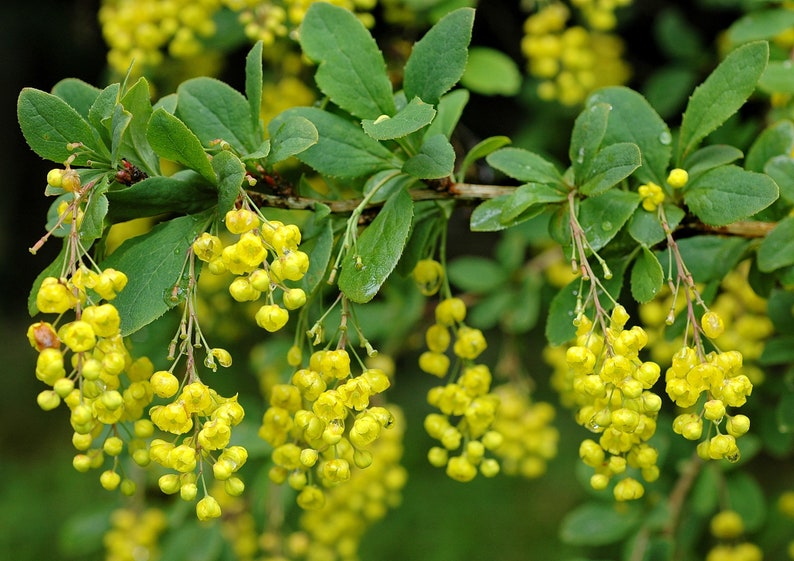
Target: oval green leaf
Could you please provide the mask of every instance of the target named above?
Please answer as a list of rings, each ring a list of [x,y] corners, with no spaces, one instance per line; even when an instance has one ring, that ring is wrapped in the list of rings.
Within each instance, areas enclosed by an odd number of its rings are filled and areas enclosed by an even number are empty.
[[[769,272],[794,264],[794,217],[790,216],[777,223],[779,224],[768,234],[761,244],[758,250],[758,267],[763,272]]]
[[[362,128],[368,135],[377,140],[389,140],[403,137],[424,127],[432,121],[436,114],[436,110],[430,105],[415,97],[403,108],[392,117],[384,114],[374,120],[365,118],[362,122]]]
[[[662,288],[664,280],[664,275],[662,267],[659,261],[653,252],[646,247],[643,247],[633,266],[630,280],[632,297],[639,303],[645,303],[651,300],[659,293]]]
[[[210,182],[215,183],[217,179],[214,171],[198,137],[178,118],[161,108],[154,111],[149,121],[147,133],[147,138],[152,147],[159,156],[180,163],[197,172]]]
[[[739,166],[729,165],[715,168],[707,172],[685,189],[684,199],[691,212],[706,224],[720,226],[750,217],[773,203],[778,198],[779,192],[777,184],[767,175],[743,170]]]
[[[769,55],[769,47],[765,40],[746,44],[732,51],[694,92],[690,98],[681,125],[676,160],[680,163],[697,147],[701,140],[721,125],[741,107],[754,90],[758,81],[766,67]]]
[[[59,97],[33,88],[24,88],[19,95],[17,107],[18,120],[25,139],[32,150],[42,158],[61,164],[76,152],[67,148],[67,144],[81,142],[88,148],[110,158],[106,147],[98,141],[91,126],[78,112]],[[86,165],[89,157],[82,152],[73,162],[74,165]],[[91,159],[97,160],[94,155]]]
[[[184,279],[180,277],[187,256],[186,251],[198,234],[208,226],[212,210],[201,214],[175,218],[157,226],[149,233],[126,240],[101,266],[102,270],[111,267],[126,273],[128,280],[127,285],[112,302],[122,318],[121,331],[123,337],[133,333],[161,316],[184,299]],[[177,298],[171,297],[177,286]]]
[[[411,54],[404,68],[404,88],[407,99],[417,97],[430,104],[437,104],[441,96],[453,87],[460,79],[465,71],[475,12],[470,8],[461,8],[448,14],[432,27],[421,40],[414,44]]]
[[[300,43],[305,55],[318,64],[315,79],[318,86],[335,104],[351,114],[363,119],[375,119],[382,114],[393,115],[396,110],[384,59],[374,39],[360,21],[348,10],[323,2],[316,2],[311,4],[303,20],[300,31]]]
[[[498,50],[486,47],[472,47],[469,51],[469,56],[465,71],[461,79],[461,84],[468,89],[482,95],[493,95],[512,96],[517,94],[521,87],[522,78],[520,70],[514,60],[504,53]]]
[[[394,269],[401,256],[411,230],[413,214],[413,202],[407,191],[401,189],[389,199],[373,222],[364,230],[358,238],[356,245],[348,250],[342,263],[342,269],[338,283],[340,289],[352,302],[365,303],[371,300]]]
[[[616,505],[610,502],[591,502],[580,506],[569,513],[562,521],[560,531],[560,538],[565,544],[580,546],[600,546],[615,543],[626,537],[640,522],[639,512],[636,508],[618,509]]]

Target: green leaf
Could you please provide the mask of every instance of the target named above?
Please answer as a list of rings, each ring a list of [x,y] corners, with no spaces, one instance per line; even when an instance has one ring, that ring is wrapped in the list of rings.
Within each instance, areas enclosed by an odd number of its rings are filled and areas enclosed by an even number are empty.
[[[556,294],[551,301],[545,328],[545,334],[548,341],[552,346],[562,345],[574,338],[576,333],[576,327],[573,323],[575,316],[574,312],[576,308],[581,283],[580,279],[575,279]]]
[[[766,9],[752,12],[737,20],[730,26],[727,32],[728,40],[734,44],[738,44],[765,39],[770,39],[794,25],[794,13],[787,9]]]
[[[633,214],[640,201],[639,195],[633,192],[617,190],[611,190],[599,196],[587,198],[580,203],[577,216],[580,224],[584,230],[588,241],[594,252],[605,246],[618,232]]]
[[[657,69],[645,82],[642,92],[647,101],[662,118],[669,119],[679,115],[686,102],[691,91],[697,84],[698,77],[693,68],[675,63]]]
[[[777,289],[772,291],[769,297],[767,305],[767,315],[772,322],[777,332],[782,333],[790,333],[794,334],[794,291],[789,291],[781,289]]]
[[[683,260],[696,282],[706,283],[717,280],[722,280],[733,267],[735,267],[744,254],[749,242],[740,238],[727,238],[716,236],[695,236],[677,240],[680,252]],[[667,249],[659,257],[661,263],[670,263]]]
[[[508,312],[511,306],[515,305],[512,298],[513,294],[507,290],[498,290],[484,293],[482,298],[467,312],[466,319],[467,324],[482,330],[489,330],[498,326],[500,322]],[[523,312],[523,305],[519,307],[520,312]]]
[[[477,256],[462,256],[453,260],[448,264],[447,273],[451,282],[464,292],[472,292],[478,294],[484,294],[498,289],[508,278],[507,272],[496,262],[488,258]]]
[[[120,86],[117,82],[108,86],[101,91],[90,108],[88,114],[88,120],[101,137],[107,147],[112,143],[110,122],[118,103],[119,99]]]
[[[402,173],[398,170],[392,169],[388,169],[375,174],[368,179],[363,187],[362,194],[366,195],[373,191],[377,191],[370,197],[370,203],[375,204],[381,203],[391,198],[393,194],[400,190],[406,190],[411,188],[418,181],[415,177]]]
[[[486,47],[472,47],[469,51],[468,60],[465,71],[460,81],[463,86],[470,90],[482,95],[491,95],[514,96],[520,91],[522,80],[521,72],[514,60],[504,53],[498,50]]]
[[[681,125],[676,156],[676,160],[680,163],[695,149],[702,139],[721,125],[741,107],[753,91],[766,66],[769,54],[769,48],[767,42],[753,42],[739,47],[730,53],[700,86],[696,88],[688,103]]]
[[[620,142],[631,142],[638,146],[642,155],[643,165],[636,172],[637,179],[643,182],[651,181],[660,185],[664,184],[672,151],[672,136],[668,127],[661,118],[642,95],[626,87],[616,86],[598,90],[588,98],[587,104],[607,103],[612,107],[603,144],[612,144]]]
[[[706,463],[700,472],[697,477],[693,486],[691,496],[688,502],[689,507],[695,513],[704,518],[710,517],[718,505],[720,488],[723,484],[721,471],[716,463]]]
[[[745,168],[751,171],[762,172],[769,161],[773,158],[783,155],[790,156],[794,147],[794,122],[787,120],[782,120],[764,129],[756,138],[748,151],[745,163]]]
[[[779,432],[790,433],[794,432],[794,393],[788,391],[781,396],[776,409],[777,424]],[[794,344],[794,336],[790,336],[786,338],[789,345],[789,355],[793,349],[791,345]]]
[[[663,286],[664,278],[662,267],[654,253],[646,247],[643,247],[633,266],[631,276],[631,290],[633,298],[640,303],[645,303],[653,299],[659,292]]]
[[[768,234],[759,247],[758,252],[758,267],[763,272],[769,272],[794,264],[794,217],[789,216],[778,223],[776,227]]]
[[[507,333],[514,334],[525,333],[537,325],[541,309],[541,292],[543,285],[543,278],[539,274],[531,272],[525,275],[519,288],[515,292],[509,293],[510,304],[501,316],[501,326]]]
[[[153,106],[153,110],[162,109],[171,114],[175,114],[178,102],[178,97],[176,93],[172,93],[159,98]]]
[[[109,217],[114,223],[140,217],[153,216],[168,212],[191,214],[205,210],[217,202],[218,192],[202,177],[191,170],[183,170],[169,177],[161,176],[150,177],[123,189],[109,191],[107,195],[110,203]]]
[[[159,156],[176,162],[196,171],[213,184],[217,181],[214,171],[198,137],[179,119],[163,109],[158,109],[153,112],[148,124],[147,139],[154,150]]]
[[[759,89],[768,93],[780,93],[789,94],[794,93],[794,67],[789,60],[784,61],[771,61],[760,78],[758,84]]]
[[[264,139],[258,148],[254,151],[243,155],[242,159],[246,161],[266,159],[265,158],[269,155],[271,147],[270,144],[270,139]]]
[[[57,550],[70,557],[91,556],[103,548],[104,535],[111,527],[110,520],[112,516],[113,508],[111,504],[100,503],[89,510],[76,513],[65,520],[59,528]]]
[[[700,148],[691,154],[685,161],[683,167],[689,173],[689,182],[695,182],[699,176],[707,171],[717,167],[729,164],[741,158],[744,154],[738,149],[729,145],[721,145],[711,145]]]
[[[178,530],[167,534],[160,545],[160,554],[162,559],[180,559],[192,561],[217,561],[222,559],[225,543],[221,532],[220,525],[204,525],[195,520],[181,524]]]
[[[766,339],[762,353],[758,360],[761,365],[766,366],[770,365],[789,364],[794,362],[794,335],[781,335]],[[787,394],[792,396],[787,401],[785,408],[786,428],[786,432],[794,432],[794,394]],[[779,408],[784,409],[782,399],[779,403]]]
[[[319,137],[317,129],[311,121],[302,116],[295,116],[277,122],[272,126],[268,126],[270,138],[270,148],[266,158],[267,165],[273,165],[301,152],[318,143]]]
[[[449,13],[431,28],[414,46],[404,69],[404,89],[406,97],[410,99],[416,96],[426,102],[434,105],[438,103],[441,96],[452,88],[462,77],[466,68],[468,54],[467,50],[470,42],[475,12],[469,8],[462,8]]]
[[[212,165],[218,177],[217,192],[218,190],[218,208],[217,212],[219,217],[224,217],[226,213],[234,208],[235,202],[241,193],[246,171],[244,164],[237,156],[230,152],[226,151],[222,151],[213,158]]]
[[[569,156],[577,183],[583,183],[593,160],[601,145],[605,135],[612,106],[606,103],[595,103],[587,106],[575,120],[569,147]]]
[[[560,531],[560,539],[568,545],[583,546],[600,546],[615,543],[626,537],[640,522],[639,511],[635,508],[618,509],[617,505],[610,502],[590,502],[577,507],[566,515],[561,524]]]
[[[786,155],[784,156],[778,156],[769,160],[763,171],[772,178],[778,185],[781,198],[785,199],[789,204],[794,204],[794,158]]]
[[[445,137],[450,138],[461,117],[463,111],[469,99],[469,91],[462,89],[457,89],[441,97],[437,105],[437,115],[426,132],[427,137],[437,134],[443,134]]]
[[[766,502],[762,488],[755,478],[745,472],[740,471],[731,474],[727,480],[727,491],[731,508],[739,513],[745,525],[745,530],[750,533],[754,532],[762,527],[766,518]]]
[[[400,258],[410,233],[413,214],[413,202],[407,191],[401,190],[394,194],[386,203],[375,219],[359,236],[356,245],[347,252],[342,263],[342,269],[338,283],[340,290],[353,302],[366,303],[374,297],[393,270]]]
[[[565,201],[567,196],[551,186],[543,184],[533,183],[520,186],[511,194],[507,198],[502,206],[502,214],[499,219],[502,223],[507,224],[514,222],[519,216],[525,213],[533,207],[539,207],[534,209],[536,215],[545,210],[547,204]]]
[[[618,143],[609,145],[598,151],[587,170],[586,176],[579,190],[582,194],[590,196],[598,195],[610,189],[629,176],[642,165],[642,161],[639,147],[632,143]]]
[[[471,148],[465,156],[460,166],[457,174],[462,182],[465,178],[468,168],[476,161],[487,156],[511,142],[509,138],[505,136],[495,136],[484,139]]]
[[[261,135],[262,128],[261,117],[261,109],[263,85],[263,68],[262,64],[263,48],[263,41],[259,40],[254,45],[246,56],[245,71],[245,92],[249,107],[250,120],[252,129],[258,137]]]
[[[128,128],[132,120],[132,114],[128,111],[124,110],[123,106],[119,104],[115,106],[114,112],[111,121],[111,166],[117,166],[120,162],[121,157],[120,153],[122,149],[122,142],[125,136]]]
[[[189,246],[199,234],[209,225],[210,211],[197,215],[179,217],[158,225],[148,233],[125,241],[100,267],[105,268],[112,267],[125,273],[128,278],[128,284],[113,301],[122,319],[121,330],[123,337],[133,333],[161,316],[184,299],[184,285],[188,280],[181,277]],[[176,292],[177,298],[172,298],[175,286],[179,286]]]
[[[737,166],[729,165],[715,168],[705,173],[685,189],[684,199],[691,212],[706,224],[717,226],[725,225],[751,216],[773,203],[779,196],[778,187],[771,178],[763,174],[746,171]]]
[[[17,114],[21,129],[27,143],[36,154],[44,159],[63,164],[72,154],[78,154],[72,164],[86,166],[88,159],[97,160],[96,156],[89,156],[84,153],[84,149],[76,152],[68,149],[66,144],[79,142],[109,159],[106,147],[100,143],[90,125],[78,112],[59,97],[34,88],[24,88],[18,97]]]
[[[482,232],[503,230],[514,224],[509,224],[501,222],[502,208],[511,195],[503,195],[485,201],[479,204],[473,211],[470,220],[470,229],[475,232]]]
[[[89,201],[85,208],[83,220],[80,227],[81,242],[87,247],[95,240],[101,237],[105,229],[105,225],[104,221],[109,209],[109,204],[105,193],[108,187],[107,179],[97,184],[92,191]]]
[[[159,171],[159,159],[149,144],[146,135],[149,120],[153,111],[150,98],[150,87],[145,78],[141,78],[121,97],[121,103],[132,115],[132,120],[123,139],[122,152],[123,157],[141,169],[149,175],[156,175]]]
[[[270,131],[277,127],[288,118],[299,116],[307,118],[317,129],[319,138],[317,143],[296,155],[299,159],[317,171],[325,175],[341,177],[359,177],[373,174],[380,170],[393,167],[399,168],[403,163],[380,143],[364,133],[359,126],[340,116],[312,107],[296,107],[284,111],[269,124]]]
[[[311,256],[308,270],[300,282],[300,286],[309,296],[313,293],[325,278],[332,254],[334,242],[334,234],[332,224],[330,220],[325,220],[319,234],[306,241],[301,244],[301,250],[305,252]]]
[[[216,79],[207,77],[200,77],[184,81],[177,89],[178,101],[176,115],[199,139],[205,148],[209,148],[211,142],[220,139],[226,141],[240,153],[252,151],[258,147],[261,140],[256,133],[256,129],[252,123],[249,103],[243,95],[227,84]]]
[[[639,206],[635,211],[628,226],[628,231],[634,240],[648,247],[652,247],[665,239],[666,235],[656,212],[648,212]],[[664,203],[664,208],[669,227],[674,230],[685,216],[685,212],[679,207],[669,203]]]
[[[396,110],[383,56],[371,35],[359,20],[348,10],[323,2],[316,2],[310,6],[301,24],[300,43],[306,56],[319,65],[314,78],[320,90],[342,109],[362,119],[375,119],[383,114],[393,115]]]
[[[79,113],[83,118],[87,119],[89,110],[99,94],[101,90],[96,87],[76,78],[67,78],[58,82],[52,89],[52,94],[62,99]]]
[[[436,179],[450,176],[454,170],[455,152],[448,139],[443,134],[438,134],[425,139],[419,152],[407,160],[402,167],[403,172],[421,179]]]
[[[374,120],[365,118],[362,122],[362,127],[365,133],[377,140],[388,140],[401,138],[426,126],[432,121],[436,114],[436,110],[430,105],[415,97],[392,117],[384,114]]]
[[[487,156],[486,160],[489,165],[513,178],[526,183],[534,182],[562,186],[562,176],[553,164],[535,153],[519,148],[508,147],[496,151]]]

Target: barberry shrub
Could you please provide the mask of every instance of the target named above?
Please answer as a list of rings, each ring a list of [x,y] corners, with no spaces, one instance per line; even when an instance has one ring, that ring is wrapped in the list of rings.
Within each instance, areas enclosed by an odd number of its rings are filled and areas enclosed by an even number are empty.
[[[107,559],[187,558],[211,550],[219,559],[357,559],[369,528],[399,506],[415,475],[520,504],[536,502],[539,486],[518,495],[499,480],[514,477],[554,481],[537,513],[557,494],[570,509],[556,519],[557,538],[580,553],[634,560],[794,558],[790,465],[794,402],[791,374],[794,315],[794,128],[790,116],[794,77],[786,54],[794,10],[762,7],[730,26],[721,58],[698,84],[676,99],[659,99],[670,74],[659,73],[644,95],[626,86],[629,70],[616,29],[631,2],[542,2],[526,20],[522,45],[534,107],[558,107],[570,126],[543,131],[565,147],[559,154],[497,135],[471,141],[464,117],[472,95],[518,95],[520,70],[504,53],[472,43],[476,10],[436,1],[428,13],[412,3],[382,2],[384,24],[425,29],[403,56],[386,56],[372,29],[374,2],[183,2],[104,3],[100,15],[116,72],[133,61],[123,80],[100,88],[68,78],[48,92],[26,87],[18,97],[18,120],[31,150],[55,166],[46,176],[45,195],[53,198],[45,235],[30,250],[61,240],[62,250],[33,282],[27,338],[36,355],[34,374],[44,387],[35,399],[42,410],[66,409],[73,469],[96,474],[99,486],[120,496],[102,538]],[[241,91],[211,76],[194,76],[154,100],[146,70],[210,50],[221,22],[255,42],[246,55]],[[295,79],[309,100],[270,107],[268,67]],[[432,512],[470,522],[468,498],[459,505],[425,505]],[[686,27],[675,11],[660,12],[669,34]],[[509,516],[509,534],[521,535],[532,520]],[[766,116],[745,140],[736,122]],[[483,239],[488,247],[477,255],[467,241]]]

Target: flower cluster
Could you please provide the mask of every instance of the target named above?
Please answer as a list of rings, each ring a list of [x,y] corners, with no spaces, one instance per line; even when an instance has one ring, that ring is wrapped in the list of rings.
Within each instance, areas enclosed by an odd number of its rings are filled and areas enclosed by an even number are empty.
[[[629,6],[633,0],[571,0],[571,4],[579,9],[586,20],[589,27],[597,30],[604,31],[614,29],[617,23],[617,19],[615,13],[617,9]]]
[[[747,541],[739,541],[745,531],[744,522],[740,514],[733,510],[722,510],[712,517],[709,527],[711,535],[721,541],[706,554],[706,561],[762,561],[764,552],[755,544]]]
[[[613,489],[614,498],[621,501],[640,498],[644,493],[644,487],[636,478],[627,474],[627,468],[638,469],[645,481],[652,482],[658,478],[659,470],[656,464],[658,453],[647,441],[655,434],[657,416],[662,404],[661,398],[650,390],[660,377],[660,367],[655,362],[643,361],[637,356],[647,343],[647,336],[640,326],[624,329],[629,317],[622,305],[616,305],[611,314],[609,327],[601,334],[597,333],[592,322],[584,315],[578,318],[577,337],[573,345],[566,349],[566,361],[571,373],[570,383],[577,409],[576,419],[579,424],[600,435],[598,441],[587,439],[581,443],[579,453],[583,462],[596,470],[589,481],[594,489],[605,489],[613,476],[622,476]]]
[[[767,301],[754,292],[748,281],[749,262],[745,262],[726,275],[720,286],[720,291],[710,306],[709,336],[717,348],[738,350],[743,356],[742,372],[755,384],[763,379],[763,371],[754,363],[761,355],[765,342],[773,332],[774,327],[767,314]],[[664,288],[656,298],[640,306],[639,313],[649,335],[649,349],[654,360],[669,367],[673,357],[683,347],[683,336],[669,339],[664,336],[665,327],[686,308],[685,294],[680,290],[674,302],[670,289]]]
[[[126,73],[133,61],[144,67],[156,67],[162,63],[165,55],[179,59],[195,56],[203,50],[202,41],[214,35],[217,28],[214,17],[221,5],[220,0],[193,2],[186,0],[103,0],[98,14],[103,36],[109,48],[107,58],[110,68],[119,73]]]
[[[229,284],[229,291],[233,299],[239,302],[256,302],[264,295],[265,303],[258,308],[255,315],[256,323],[268,332],[276,332],[285,326],[289,319],[289,311],[299,308],[307,301],[304,289],[287,286],[287,281],[300,281],[309,268],[309,255],[297,249],[301,239],[301,233],[297,226],[266,220],[257,213],[246,208],[228,211],[225,217],[225,224],[230,233],[240,236],[234,243],[224,246],[219,236],[205,232],[194,241],[192,248],[197,258],[207,263],[207,269],[214,274],[232,273],[237,277]],[[275,301],[276,289],[281,293],[281,305]]]
[[[200,483],[204,483],[204,462],[208,463],[216,480],[223,481],[226,493],[236,497],[244,491],[244,482],[235,475],[248,459],[248,452],[244,447],[230,444],[233,427],[239,424],[244,416],[244,411],[235,397],[225,399],[196,378],[180,388],[180,382],[172,373],[163,370],[153,373],[151,380],[152,387],[157,396],[174,399],[168,403],[152,407],[150,411],[151,421],[163,432],[176,435],[175,439],[168,440],[156,438],[151,441],[149,449],[149,458],[163,467],[173,471],[161,476],[158,481],[159,488],[166,494],[179,494],[183,500],[192,501],[197,497]],[[199,520],[218,518],[222,513],[216,498],[206,493],[197,504],[196,511]]]
[[[107,58],[111,68],[120,73],[126,72],[133,61],[145,67],[153,68],[163,64],[166,55],[176,59],[185,59],[201,54],[205,49],[205,42],[215,36],[218,28],[216,21],[219,12],[224,8],[235,12],[246,36],[252,43],[260,39],[269,47],[278,39],[286,37],[299,26],[309,7],[315,0],[283,0],[279,2],[263,2],[259,0],[203,0],[199,2],[184,0],[103,0],[98,14],[103,36],[109,48]],[[374,24],[374,18],[369,12],[376,6],[376,0],[334,0],[332,3],[355,12],[364,24],[370,27]]]
[[[496,475],[500,468],[497,459],[485,457],[486,451],[494,451],[503,441],[502,435],[492,429],[500,399],[491,391],[492,376],[488,366],[474,362],[486,348],[487,343],[482,332],[463,323],[468,309],[462,299],[453,297],[441,300],[435,310],[435,323],[428,327],[425,338],[428,350],[422,353],[419,358],[420,370],[443,379],[450,370],[451,362],[447,352],[451,344],[452,352],[456,359],[451,381],[445,385],[433,387],[428,394],[428,403],[440,411],[427,415],[424,425],[429,435],[440,442],[441,446],[434,446],[429,450],[428,457],[431,464],[437,467],[446,467],[446,472],[450,477],[459,481],[471,481],[479,472],[488,477]],[[450,456],[450,452],[461,451],[456,455]]]
[[[659,205],[663,203],[665,196],[661,187],[655,183],[651,182],[639,186],[638,191],[641,198],[641,202],[643,209],[649,212],[655,211]]]
[[[737,351],[711,352],[704,356],[696,348],[685,346],[673,357],[672,365],[665,373],[667,395],[681,408],[690,408],[701,403],[700,411],[681,413],[674,419],[673,430],[688,440],[700,440],[704,433],[704,419],[711,423],[705,439],[698,444],[697,453],[704,459],[727,459],[734,462],[739,460],[740,453],[735,440],[749,431],[750,419],[742,414],[731,415],[727,413],[727,407],[741,407],[753,390],[753,384],[745,374],[741,373],[742,355]],[[703,323],[708,326],[709,317],[714,312],[707,312],[703,317]],[[725,435],[719,427],[724,422]],[[702,395],[706,396],[704,403],[701,399]],[[709,332],[708,327],[704,331]]]
[[[311,355],[308,368],[297,369],[292,376],[290,383],[273,385],[270,395],[270,406],[265,413],[259,433],[261,437],[273,446],[272,459],[274,464],[268,476],[276,483],[287,483],[298,492],[297,501],[302,508],[309,510],[322,508],[326,501],[324,488],[332,488],[351,479],[352,467],[366,468],[374,461],[371,447],[394,422],[393,414],[384,407],[371,405],[371,399],[390,387],[390,379],[381,369],[365,368],[357,377],[352,374],[350,356],[344,348],[332,350],[320,350]]]
[[[401,503],[401,491],[407,481],[407,472],[399,462],[402,456],[402,440],[406,423],[399,408],[390,406],[394,421],[392,428],[372,445],[373,460],[370,466],[347,484],[333,487],[325,493],[326,501],[322,509],[305,511],[300,518],[301,531],[292,534],[287,540],[289,552],[292,558],[315,561],[358,560],[359,543],[367,529],[386,515],[389,509],[395,508]]]
[[[119,508],[112,513],[110,517],[111,527],[104,533],[103,542],[106,550],[105,561],[137,561],[141,559],[158,559],[160,552],[158,542],[160,535],[167,527],[167,521],[165,513],[161,510],[156,508],[151,508],[141,511],[130,508]]]
[[[492,429],[502,436],[502,443],[494,450],[494,454],[499,457],[503,472],[508,475],[519,475],[529,478],[541,477],[546,471],[547,462],[556,456],[559,432],[552,424],[555,416],[555,409],[550,403],[533,401],[527,392],[521,390],[516,384],[509,383],[496,386],[493,391],[500,401]]]
[[[145,357],[133,360],[121,335],[119,312],[111,302],[127,283],[127,275],[114,269],[94,270],[81,264],[68,278],[44,278],[36,294],[36,305],[41,313],[59,315],[54,323],[39,321],[29,327],[27,334],[31,346],[39,353],[36,365],[36,377],[52,388],[41,392],[36,400],[43,410],[55,409],[63,400],[70,409],[70,423],[74,431],[72,441],[78,452],[73,461],[74,468],[82,472],[103,466],[106,454],[114,459],[112,468],[101,473],[100,482],[108,490],[119,488],[127,495],[135,491],[134,481],[119,474],[124,471],[118,456],[125,450],[118,424],[132,422],[132,437],[127,444],[128,452],[139,465],[146,465],[148,461],[144,440],[152,434],[151,422],[143,418],[144,410],[154,397],[149,379],[154,369],[152,363]],[[74,310],[74,320],[64,321],[66,312]]]
[[[567,26],[571,14],[570,9],[558,0],[544,5],[525,21],[521,48],[528,61],[528,68],[531,75],[539,79],[538,94],[543,100],[556,100],[565,105],[576,105],[582,102],[589,93],[600,87],[625,83],[630,75],[628,65],[621,59],[623,44],[620,38],[612,34],[589,30],[581,26]]]

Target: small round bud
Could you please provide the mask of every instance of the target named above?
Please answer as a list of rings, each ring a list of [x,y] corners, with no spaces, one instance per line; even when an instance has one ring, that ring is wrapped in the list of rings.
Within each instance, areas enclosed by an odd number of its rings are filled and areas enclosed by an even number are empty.
[[[47,184],[52,187],[57,188],[61,188],[64,170],[56,168],[50,170],[47,175]]]
[[[725,327],[722,319],[717,313],[710,311],[704,314],[701,319],[701,326],[704,334],[710,339],[715,339],[719,337],[723,334]]]
[[[669,172],[667,179],[668,184],[675,189],[682,188],[687,184],[689,176],[687,171],[683,169],[679,168],[674,168]]]
[[[116,489],[119,485],[121,481],[121,476],[114,471],[110,470],[105,470],[100,476],[100,485],[107,490],[112,491]]]
[[[736,512],[732,510],[725,510],[716,514],[710,521],[710,529],[713,536],[722,539],[733,539],[742,535],[744,531],[744,524],[740,515]]]
[[[196,513],[199,520],[204,521],[220,517],[221,515],[221,507],[215,498],[209,495],[207,495],[198,502],[196,506]]]

